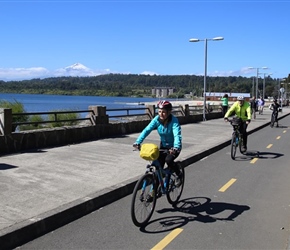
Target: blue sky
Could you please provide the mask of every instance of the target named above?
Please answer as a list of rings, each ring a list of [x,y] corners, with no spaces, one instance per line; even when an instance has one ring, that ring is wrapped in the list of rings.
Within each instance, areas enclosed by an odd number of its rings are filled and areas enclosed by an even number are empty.
[[[205,57],[205,42],[190,43],[189,38],[209,39],[219,36],[225,37],[223,41],[207,41],[207,76],[240,76],[251,77],[257,74],[257,69],[249,70],[248,67],[260,68],[268,66],[268,70],[259,69],[259,73],[272,73],[271,78],[286,78],[290,72],[289,62],[290,54],[290,41],[289,36],[290,18],[289,13],[290,1],[217,1],[190,1],[142,0],[88,1],[84,0],[76,1],[33,0],[29,1],[0,0],[0,32],[1,36],[0,49],[0,80],[17,80],[74,74],[85,75],[97,75],[107,73],[177,75],[204,75]],[[85,70],[69,71],[65,68],[76,63],[86,66]]]

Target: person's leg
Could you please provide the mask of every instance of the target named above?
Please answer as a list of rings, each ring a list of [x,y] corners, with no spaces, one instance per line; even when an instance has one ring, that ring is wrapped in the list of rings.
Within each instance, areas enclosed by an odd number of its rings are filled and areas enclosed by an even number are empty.
[[[278,112],[275,113],[275,119],[276,125],[278,128]]]
[[[178,175],[180,174],[180,172],[174,161],[178,156],[180,154],[178,153],[174,154],[168,154],[165,159],[165,161],[168,167],[171,169]]]
[[[246,122],[242,122],[241,127],[240,125],[240,130],[239,130],[242,135],[243,139],[242,150],[245,151],[247,150],[247,126]]]
[[[165,163],[165,159],[167,155],[167,153],[162,151],[161,151],[159,155],[158,160],[162,168],[164,168]]]
[[[247,126],[249,126],[245,123],[247,122],[243,122],[243,144],[246,149],[247,149],[247,136],[248,138],[247,131]]]
[[[164,168],[165,162],[165,161],[167,154],[166,152],[161,151],[159,155],[158,160],[162,168]],[[158,188],[159,185],[159,182],[158,177],[156,181],[158,182],[156,183]]]
[[[255,108],[252,108],[252,113],[253,119],[256,119],[256,113]]]
[[[227,110],[227,106],[222,106],[223,112],[223,116],[226,114]]]

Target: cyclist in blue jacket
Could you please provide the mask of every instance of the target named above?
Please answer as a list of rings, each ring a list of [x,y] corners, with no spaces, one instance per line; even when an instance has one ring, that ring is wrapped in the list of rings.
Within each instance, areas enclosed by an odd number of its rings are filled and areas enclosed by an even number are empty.
[[[140,145],[151,132],[156,128],[160,138],[160,149],[168,149],[170,153],[166,153],[161,150],[158,160],[163,168],[166,162],[167,166],[175,171],[178,176],[180,175],[180,171],[175,165],[174,160],[178,157],[180,153],[182,148],[182,144],[181,127],[177,118],[171,113],[172,109],[172,105],[169,101],[163,100],[158,102],[157,106],[158,108],[158,114],[143,130],[133,145],[133,147],[140,149]]]

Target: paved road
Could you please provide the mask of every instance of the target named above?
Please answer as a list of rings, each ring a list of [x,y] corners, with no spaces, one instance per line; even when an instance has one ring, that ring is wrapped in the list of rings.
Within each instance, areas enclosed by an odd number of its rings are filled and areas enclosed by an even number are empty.
[[[25,153],[2,156],[0,166],[0,195],[1,203],[0,208],[2,212],[0,216],[0,249],[7,249],[15,247],[50,231],[131,193],[135,183],[139,176],[144,173],[146,163],[138,156],[138,152],[132,150],[132,144],[140,133],[133,133],[122,137],[110,138],[84,143],[59,147],[26,152]],[[232,130],[229,124],[224,123],[223,119],[216,119],[198,123],[182,125],[183,143],[183,150],[179,157],[180,161],[186,166],[220,149],[229,144]],[[248,128],[250,134],[257,130],[269,125],[271,111],[266,109],[263,115],[257,115],[257,119],[252,121]],[[155,131],[147,138],[146,142],[159,142]],[[290,109],[285,108],[279,118],[290,114]]]

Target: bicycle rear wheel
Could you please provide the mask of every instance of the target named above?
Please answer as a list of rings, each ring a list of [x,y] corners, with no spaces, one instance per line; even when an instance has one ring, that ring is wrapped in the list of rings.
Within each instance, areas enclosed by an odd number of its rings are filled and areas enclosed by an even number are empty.
[[[236,143],[236,138],[237,136],[235,132],[232,134],[231,149],[231,157],[234,161],[235,159],[237,146]]]
[[[175,205],[176,205],[179,200],[181,196],[183,191],[184,185],[185,174],[183,166],[178,162],[177,161],[176,165],[180,172],[181,173],[179,177],[179,181],[177,184],[177,176],[175,173],[171,174],[168,180],[167,186],[166,188],[167,190],[166,195],[168,202],[174,206]]]
[[[156,182],[153,174],[151,173],[147,173],[141,177],[136,184],[133,193],[133,195],[131,203],[131,217],[134,224],[139,227],[142,227],[146,225],[150,219],[154,211],[156,203]]]

